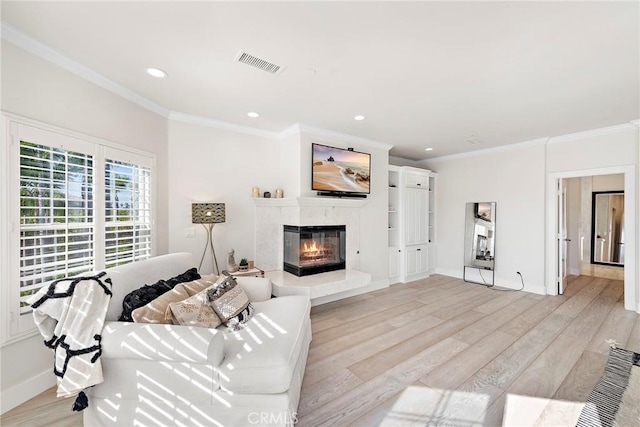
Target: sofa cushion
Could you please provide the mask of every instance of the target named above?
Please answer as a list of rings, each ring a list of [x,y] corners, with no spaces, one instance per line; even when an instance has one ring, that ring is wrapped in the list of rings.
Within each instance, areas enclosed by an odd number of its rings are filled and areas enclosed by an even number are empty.
[[[233,330],[237,330],[242,329],[253,314],[253,308],[250,303],[247,295],[239,285],[234,277],[223,271],[223,275],[216,281],[216,285],[207,290],[207,298],[211,306],[223,323]]]
[[[220,366],[220,386],[235,393],[283,393],[289,389],[296,364],[303,346],[308,344],[310,302],[307,296],[287,296],[263,302],[252,303],[255,309],[254,315],[247,323],[245,328],[239,331],[223,330],[225,341],[225,357]]]
[[[167,309],[170,303],[182,301],[190,297],[185,288],[180,283],[170,291],[166,292],[149,303],[132,311],[131,314],[134,322],[139,323],[153,323],[172,324],[171,315],[167,316]]]
[[[196,268],[191,268],[183,273],[166,280],[160,280],[152,285],[146,285],[131,292],[124,297],[122,304],[123,310],[118,320],[132,322],[132,311],[149,303],[161,295],[174,288],[177,284],[196,280],[201,278]]]
[[[170,303],[182,301],[211,286],[216,281],[217,275],[213,275],[202,276],[200,279],[189,282],[181,283],[177,285],[170,291],[163,294],[144,306],[133,310],[132,315],[134,322],[141,323],[154,323],[173,324],[171,313],[166,311]]]
[[[172,317],[172,323],[185,326],[195,326],[209,328],[215,328],[223,323],[211,306],[208,301],[206,293],[208,288],[195,295],[182,301],[170,303],[168,307]]]

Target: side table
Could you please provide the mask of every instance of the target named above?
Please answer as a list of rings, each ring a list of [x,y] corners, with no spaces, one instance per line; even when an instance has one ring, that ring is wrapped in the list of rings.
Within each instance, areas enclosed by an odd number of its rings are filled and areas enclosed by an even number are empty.
[[[229,273],[233,276],[239,277],[244,276],[256,277],[260,277],[264,278],[264,271],[256,267],[253,268],[245,271],[239,271],[231,273]]]

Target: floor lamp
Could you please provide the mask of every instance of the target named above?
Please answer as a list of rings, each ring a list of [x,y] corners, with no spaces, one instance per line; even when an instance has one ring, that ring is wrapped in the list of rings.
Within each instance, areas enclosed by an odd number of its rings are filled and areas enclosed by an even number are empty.
[[[217,223],[225,223],[225,203],[192,203],[192,223],[197,224],[202,224],[207,231],[207,239],[198,270],[200,271],[208,248],[210,248],[212,253],[212,269],[215,265],[216,274],[220,274],[213,244],[212,235],[213,226]]]

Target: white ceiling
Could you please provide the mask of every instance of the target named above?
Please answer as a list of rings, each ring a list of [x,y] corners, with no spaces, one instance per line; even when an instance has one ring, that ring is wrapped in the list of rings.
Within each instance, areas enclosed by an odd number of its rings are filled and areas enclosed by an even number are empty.
[[[280,133],[295,122],[395,145],[390,154],[416,160],[621,124],[640,118],[640,11],[638,2],[174,2],[34,2],[2,1],[2,20],[35,39],[168,110]],[[240,49],[287,68],[278,77],[234,61]],[[144,71],[149,66],[163,68],[170,76],[163,80],[151,78]],[[258,111],[262,117],[253,120],[245,115],[250,111]],[[477,146],[464,143],[470,136],[482,141]],[[362,121],[352,120],[358,113],[367,117]]]

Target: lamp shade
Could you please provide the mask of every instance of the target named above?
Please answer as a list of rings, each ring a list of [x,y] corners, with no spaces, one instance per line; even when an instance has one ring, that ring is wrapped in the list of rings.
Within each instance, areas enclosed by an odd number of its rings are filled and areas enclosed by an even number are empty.
[[[225,203],[192,203],[192,223],[197,224],[225,223]]]

